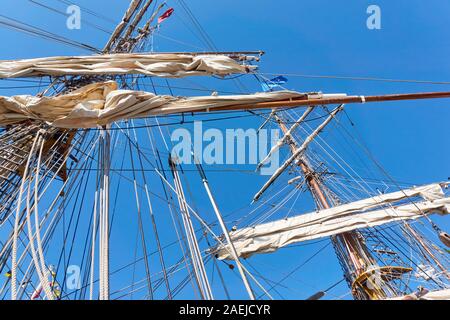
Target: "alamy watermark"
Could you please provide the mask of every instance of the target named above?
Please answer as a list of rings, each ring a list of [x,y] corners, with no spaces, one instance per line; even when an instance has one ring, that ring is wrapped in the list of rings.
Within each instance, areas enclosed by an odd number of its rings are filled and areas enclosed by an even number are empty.
[[[80,30],[81,28],[81,10],[79,6],[75,5],[71,5],[67,7],[66,13],[68,16],[66,23],[67,28],[71,30]]]
[[[369,30],[380,30],[381,28],[381,8],[377,5],[369,5],[367,9],[367,14],[369,14],[368,19],[367,17],[366,25]]]
[[[260,169],[260,175],[272,175],[279,166],[279,153],[277,148],[274,148],[280,140],[280,129],[263,129],[257,130],[252,128],[248,129],[239,128],[222,130],[215,128],[203,129],[202,121],[194,121],[193,135],[188,129],[180,128],[174,130],[171,135],[171,140],[174,146],[171,151],[172,157],[182,164],[193,164],[192,151],[197,159],[195,160],[208,165],[217,164],[236,165],[256,165],[265,159],[264,163]],[[272,153],[269,157],[266,157],[272,148],[276,149]]]
[[[71,265],[67,267],[66,274],[66,285],[67,289],[72,290],[79,290],[81,287],[81,270],[79,266],[77,265]]]

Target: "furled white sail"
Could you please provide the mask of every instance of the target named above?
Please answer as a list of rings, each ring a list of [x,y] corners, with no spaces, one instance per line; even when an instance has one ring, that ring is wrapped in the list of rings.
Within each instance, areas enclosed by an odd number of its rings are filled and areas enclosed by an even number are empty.
[[[327,209],[290,218],[276,221],[238,230],[231,233],[231,237],[238,254],[242,257],[248,257],[257,253],[267,253],[275,251],[283,247],[295,243],[335,235],[362,228],[373,227],[396,221],[421,218],[424,214],[438,213],[447,215],[450,211],[450,198],[446,198],[439,183],[419,187],[382,195]],[[425,201],[413,203],[391,206],[393,202],[416,196],[422,197]],[[227,249],[219,246],[217,252],[219,259],[231,259]]]
[[[444,289],[442,290],[431,291],[422,295],[418,295],[414,293],[409,295],[394,298],[388,299],[391,300],[450,300],[450,289]]]
[[[247,73],[256,68],[256,66],[245,65],[241,64],[229,56],[210,54],[201,55],[168,53],[149,54],[143,53],[126,53],[124,54],[110,54],[87,56],[71,56],[53,57],[19,60],[8,60],[0,61],[0,78],[7,78],[74,75],[100,75],[123,74],[140,74],[158,77],[168,77],[172,78],[205,75],[213,75],[224,76],[232,74],[240,74]]]
[[[104,49],[105,53],[106,52],[110,50],[112,46],[122,33],[125,28],[134,14],[136,12],[142,1],[143,0],[132,0],[120,23],[117,26],[114,31],[111,35]]]
[[[266,102],[304,97],[304,94],[290,91],[281,91],[244,95],[210,96],[190,97],[188,98],[154,94],[142,91],[118,90],[115,82],[108,82],[91,84],[67,94],[54,97],[39,97],[24,95],[9,97],[0,97],[0,126],[10,125],[29,119],[44,121],[55,127],[66,128],[91,128],[121,120],[187,112],[213,111],[218,108],[245,105],[261,102]]]

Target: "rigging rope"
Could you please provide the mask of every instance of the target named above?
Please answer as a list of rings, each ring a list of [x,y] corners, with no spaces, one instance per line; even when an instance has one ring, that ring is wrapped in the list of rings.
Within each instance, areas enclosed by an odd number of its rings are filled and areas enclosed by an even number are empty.
[[[64,44],[97,53],[101,51],[89,45],[72,40],[47,31],[37,27],[24,23],[20,21],[0,14],[0,24],[13,29],[32,35]]]
[[[41,167],[42,156],[45,143],[45,139],[42,135],[38,144],[40,144],[39,154],[36,166],[35,181],[34,196],[35,201],[34,205],[35,225],[35,229],[37,249],[39,259],[41,264],[40,271],[42,275],[41,284],[48,299],[54,300],[54,296],[48,280],[50,275],[47,267],[45,263],[39,226],[38,201],[39,197],[38,195],[40,167]],[[27,188],[29,192],[27,196],[27,215],[29,236],[31,248],[33,254],[33,236],[31,228],[31,209],[29,209],[29,203],[31,187],[31,180]],[[39,275],[38,265],[35,265],[36,271]]]
[[[345,76],[323,75],[298,74],[293,73],[258,73],[262,75],[275,76],[280,76],[280,75],[292,77],[296,77],[316,79],[329,79],[344,80],[367,81],[391,82],[396,83],[408,83],[423,84],[446,85],[450,85],[450,81],[441,81],[425,80],[403,79],[384,78],[370,77],[363,77]]]
[[[34,151],[37,142],[39,137],[39,132],[35,138],[28,157],[25,167],[20,188],[17,203],[17,207],[14,228],[13,240],[12,251],[11,274],[11,299],[16,301],[17,297],[17,248],[18,244],[17,241],[19,233],[20,210],[25,183],[28,178],[28,171]]]
[[[147,181],[144,171],[141,170],[142,177],[143,179],[145,192],[151,220],[157,246],[160,260],[160,263],[163,270],[163,274],[167,292],[169,299],[172,299],[172,296],[166,270],[164,258],[161,246],[159,235],[157,228],[155,216],[153,211],[153,207],[151,202],[150,197]],[[143,164],[141,155],[138,151],[138,157],[141,168],[143,170]],[[136,146],[138,146],[136,130],[133,128],[134,138],[136,142]],[[131,144],[130,147],[131,150]]]
[[[85,12],[93,16],[116,25],[116,21],[113,20],[107,16],[101,14],[95,11],[80,5],[70,1],[64,0],[56,0],[59,1],[61,3],[68,5],[76,5],[79,7]]]
[[[27,0],[30,2],[36,5],[46,9],[52,12],[53,12],[57,13],[66,17],[68,17],[71,15],[67,13],[56,9],[52,7],[46,5],[35,0]],[[106,30],[103,28],[82,18],[81,21],[85,24],[105,33],[109,35],[113,32]]]
[[[137,208],[138,220],[138,226],[141,239],[143,254],[144,252],[144,262],[147,278],[148,294],[153,301],[153,292],[151,280],[150,275],[150,271],[149,262],[147,258],[147,245],[146,245],[144,229],[142,221],[142,216],[139,196],[138,191],[136,175],[134,166],[134,159],[132,149],[132,145],[128,142],[129,150],[130,160],[132,168],[132,173],[135,197],[136,204]],[[130,135],[130,130],[127,122],[128,135]]]

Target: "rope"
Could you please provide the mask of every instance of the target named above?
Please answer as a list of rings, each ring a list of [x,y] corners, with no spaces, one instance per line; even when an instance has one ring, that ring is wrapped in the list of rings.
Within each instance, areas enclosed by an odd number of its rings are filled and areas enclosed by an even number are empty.
[[[100,51],[92,46],[74,41],[69,39],[47,31],[37,27],[27,24],[15,19],[2,15],[0,15],[1,21],[0,19],[0,24],[13,29],[32,35],[39,37],[68,45],[86,50],[97,53],[100,53]]]
[[[99,208],[100,208],[100,257],[99,261],[100,267],[100,284],[99,288],[100,294],[100,300],[109,300],[109,211],[109,175],[110,157],[109,153],[110,149],[110,143],[109,128],[107,128],[101,132],[101,146],[99,154],[100,156],[100,162],[102,166]]]
[[[166,286],[168,297],[170,299],[172,299],[172,296],[168,279],[166,269],[164,258],[161,246],[159,235],[157,228],[155,216],[153,211],[153,207],[151,202],[150,197],[147,181],[145,174],[143,170],[143,164],[141,155],[138,151],[138,157],[141,168],[141,172],[144,184],[144,187],[150,215],[153,229],[158,250],[160,261],[161,266],[163,270],[164,281]],[[137,137],[136,130],[133,129],[134,137],[137,146]],[[130,147],[131,150],[131,144]]]
[[[45,142],[45,138],[41,136],[41,143],[36,170],[35,179],[35,183],[34,194],[35,202],[34,206],[35,216],[36,241],[38,249],[39,258],[41,263],[41,271],[44,278],[44,283],[42,284],[45,292],[47,296],[50,300],[54,300],[54,296],[48,282],[49,274],[48,270],[45,264],[39,225],[38,202],[39,180],[40,168],[42,159],[42,155]]]
[[[450,85],[450,82],[446,81],[419,80],[409,79],[393,79],[387,78],[365,77],[339,76],[327,75],[312,75],[304,74],[282,73],[260,73],[261,75],[276,76],[280,76],[280,75],[292,77],[296,77],[318,79],[330,79],[345,80],[368,81],[392,82],[397,83],[406,83],[425,84],[446,85]]]
[[[52,210],[56,203],[58,199],[60,199],[61,192],[63,191],[70,179],[68,179],[60,189],[56,196],[54,200],[49,207],[49,208],[46,213],[42,222],[41,221],[41,225],[44,225],[45,221],[49,216],[49,212]],[[47,241],[51,231],[51,228],[57,220],[55,218],[57,217],[54,217],[50,223],[49,226],[44,235],[44,241]],[[41,192],[40,196],[38,200],[43,197],[43,196],[59,171],[61,167],[56,171],[56,172],[52,178],[50,180],[47,185]],[[26,246],[26,247],[22,255],[19,260],[19,264],[24,258],[29,249],[30,243]],[[24,276],[22,282],[27,280],[28,278],[28,274],[33,263],[31,263],[27,270],[27,271]],[[68,154],[67,154],[63,162],[64,164],[68,157]],[[52,168],[48,168],[48,172],[52,172]],[[24,291],[25,287],[22,287],[23,293],[25,293]],[[25,220],[22,224],[23,227],[25,224]]]
[[[147,258],[147,247],[145,239],[145,234],[142,221],[142,216],[139,196],[137,183],[135,167],[133,155],[132,148],[131,144],[128,144],[129,148],[130,162],[131,162],[132,170],[133,183],[136,203],[138,218],[138,226],[141,239],[143,253],[144,257],[144,261],[145,269],[147,277],[148,293],[151,299],[153,300],[153,292],[150,275],[150,271],[149,262]],[[129,135],[129,128],[128,133]]]
[[[26,163],[22,180],[18,197],[16,214],[14,226],[13,241],[12,256],[12,260],[11,265],[12,263],[11,274],[11,299],[16,301],[17,297],[17,243],[19,231],[20,210],[24,188],[25,182],[28,176],[28,170],[34,151],[39,136],[39,132],[35,138]]]
[[[27,0],[30,2],[36,5],[46,9],[53,12],[57,13],[66,17],[67,17],[71,16],[67,13],[56,9],[34,0]],[[81,19],[82,22],[87,25],[93,27],[93,28],[108,34],[109,35],[113,32],[111,31],[105,30],[105,29],[95,24],[85,20],[86,19]]]

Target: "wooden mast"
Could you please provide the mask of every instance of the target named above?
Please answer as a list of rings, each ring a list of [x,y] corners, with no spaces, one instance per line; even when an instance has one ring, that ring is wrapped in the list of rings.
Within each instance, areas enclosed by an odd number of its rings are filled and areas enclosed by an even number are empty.
[[[368,251],[365,248],[365,244],[360,239],[357,232],[349,232],[333,237],[333,241],[338,240],[345,244],[346,250],[349,257],[357,272],[356,279],[365,274],[366,269],[369,265],[373,265],[375,260],[370,256]],[[305,158],[304,156],[300,156],[298,164],[303,173],[309,189],[317,205],[323,209],[329,209],[332,205],[325,194],[321,182],[317,177]],[[366,290],[363,286],[353,287],[353,289],[363,289],[366,295],[371,299],[381,299],[387,297],[381,287],[380,289],[377,283],[371,283],[371,288]],[[284,134],[288,133],[288,129],[282,119],[274,112],[274,116],[277,122]],[[293,154],[297,152],[298,148],[296,143],[291,136],[287,141]],[[364,252],[362,252],[357,248],[362,248]],[[353,290],[354,295],[357,293]]]

